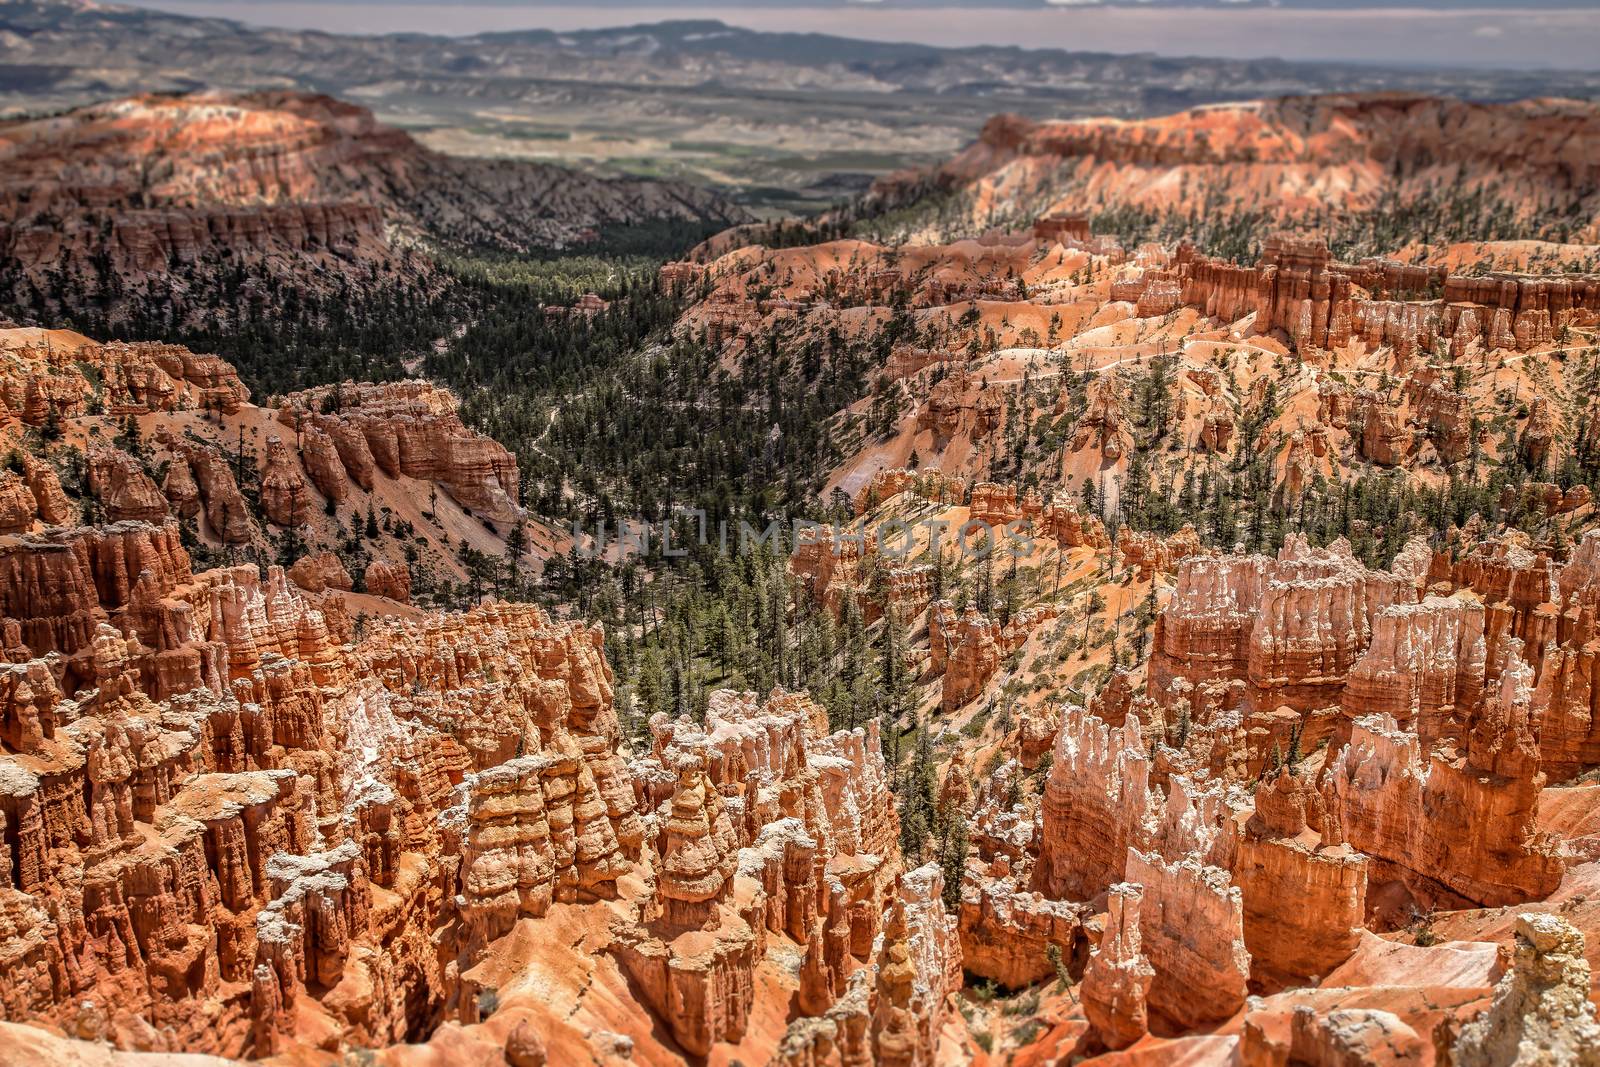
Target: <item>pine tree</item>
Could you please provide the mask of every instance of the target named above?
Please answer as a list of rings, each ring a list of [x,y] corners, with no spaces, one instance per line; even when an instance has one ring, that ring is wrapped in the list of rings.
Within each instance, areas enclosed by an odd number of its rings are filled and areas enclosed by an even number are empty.
[[[1261,781],[1269,781],[1275,777],[1282,766],[1282,752],[1280,744],[1275,740],[1267,762],[1265,766],[1261,777]]]
[[[953,914],[960,910],[962,882],[969,850],[968,833],[965,819],[962,813],[956,811],[948,816],[942,839],[939,861],[943,876],[943,902],[947,911]]]
[[[647,648],[641,660],[635,686],[638,704],[642,714],[647,719],[656,713],[668,710],[666,681],[659,651],[654,648]]]
[[[908,681],[905,672],[905,637],[898,611],[891,607],[885,614],[881,640],[880,683],[891,711],[897,715],[902,709]]]
[[[926,722],[919,724],[916,734],[916,743],[911,762],[904,772],[900,793],[901,847],[909,862],[920,863],[925,853],[926,839],[932,827],[934,808],[934,778],[931,743]]]
[[[528,545],[525,522],[519,518],[514,521],[505,541],[505,558],[511,584],[515,587],[519,584],[522,557]]]
[[[982,552],[982,566],[979,572],[976,594],[976,606],[979,612],[987,616],[993,611],[993,542],[991,534],[991,540]]]
[[[1019,595],[1018,568],[1018,559],[1016,553],[1012,551],[1005,584],[1005,595],[1001,603],[1001,624],[1009,623],[1015,612]]]

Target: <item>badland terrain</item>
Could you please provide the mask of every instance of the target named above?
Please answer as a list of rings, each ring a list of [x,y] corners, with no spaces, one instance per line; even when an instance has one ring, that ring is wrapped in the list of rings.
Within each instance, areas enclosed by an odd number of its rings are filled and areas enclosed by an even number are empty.
[[[1574,97],[1484,101],[1413,91],[1272,96],[1142,117],[993,116],[937,164],[883,173],[861,194],[810,217],[760,218],[723,188],[446,153],[349,100],[285,86],[124,95],[0,123],[0,1062],[11,1064],[952,1065],[1488,1065],[1596,1063],[1594,964],[1600,952],[1600,106]]]

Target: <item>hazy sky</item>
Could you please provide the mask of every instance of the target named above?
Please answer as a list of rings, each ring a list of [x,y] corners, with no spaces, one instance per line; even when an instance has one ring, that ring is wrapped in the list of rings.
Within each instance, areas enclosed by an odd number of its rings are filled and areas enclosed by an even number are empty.
[[[1600,10],[1596,0],[1553,0],[1529,5],[1503,0],[1415,0],[1408,6],[1220,7],[1197,9],[1080,6],[1073,0],[1058,0],[1055,6],[1021,6],[1020,0],[971,0],[947,6],[914,7],[915,0],[881,3],[745,3],[641,4],[606,0],[584,3],[383,3],[354,0],[122,0],[179,13],[223,16],[261,24],[360,33],[415,31],[456,34],[539,27],[561,30],[604,27],[674,18],[713,17],[754,29],[811,31],[882,40],[907,40],[940,45],[999,44],[1118,52],[1346,60],[1413,65],[1593,68],[1600,56]]]

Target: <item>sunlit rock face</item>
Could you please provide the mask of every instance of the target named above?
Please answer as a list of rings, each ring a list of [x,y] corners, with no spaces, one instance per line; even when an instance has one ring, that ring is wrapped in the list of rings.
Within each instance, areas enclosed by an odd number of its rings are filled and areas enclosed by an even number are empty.
[[[640,838],[629,787],[612,815],[600,783],[618,775],[608,681],[596,634],[524,606],[496,605],[413,624],[387,620],[355,646],[275,567],[263,579],[253,565],[193,574],[174,527],[125,522],[17,543],[6,551],[8,629],[18,641],[0,683],[6,910],[36,932],[23,954],[31,979],[7,987],[5,1015],[100,1032],[122,1044],[265,1055],[297,1043],[297,1003],[331,1015],[355,1041],[386,1044],[410,1033],[406,1003],[445,1003],[454,993],[430,941],[460,915],[468,939],[545,901],[607,894],[626,865],[621,842]],[[453,831],[457,787],[466,793],[467,834]]]

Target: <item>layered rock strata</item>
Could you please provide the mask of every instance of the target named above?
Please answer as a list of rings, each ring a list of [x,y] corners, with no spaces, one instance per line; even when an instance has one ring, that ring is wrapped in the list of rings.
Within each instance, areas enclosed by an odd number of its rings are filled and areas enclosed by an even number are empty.
[[[771,1062],[780,1067],[821,1067],[830,1063],[894,1064],[898,1067],[930,1067],[937,1061],[938,1033],[951,1014],[950,996],[961,987],[961,954],[955,919],[945,915],[939,902],[944,887],[938,867],[931,864],[908,872],[893,889],[873,965],[850,972],[836,1001],[827,1011],[791,1022]]]
[[[1509,664],[1502,672],[1499,683],[1468,724],[1464,755],[1456,756],[1448,747],[1424,756],[1419,738],[1382,714],[1356,720],[1352,739],[1329,765],[1324,791],[1330,820],[1341,837],[1360,850],[1399,869],[1417,893],[1444,891],[1445,897],[1493,907],[1547,896],[1559,882],[1563,868],[1553,840],[1536,829],[1539,796],[1544,783],[1532,705],[1533,671],[1515,655],[1514,641]]]
[[[1168,709],[1187,706],[1194,723],[1207,724],[1220,713],[1237,711],[1252,744],[1239,755],[1252,770],[1260,767],[1274,744],[1286,739],[1283,723],[1306,719],[1303,746],[1310,748],[1331,733],[1349,677],[1371,644],[1378,621],[1387,608],[1416,601],[1416,579],[1403,573],[1370,571],[1354,558],[1342,540],[1325,550],[1311,549],[1302,539],[1291,538],[1275,560],[1260,556],[1192,557],[1181,564],[1177,585],[1167,606],[1157,620],[1148,674],[1150,694]],[[1364,669],[1370,675],[1379,661],[1373,660]]]
[[[1148,1032],[1148,995],[1156,973],[1143,953],[1140,926],[1144,891],[1140,885],[1118,884],[1109,890],[1104,930],[1098,945],[1091,955],[1083,976],[1082,995],[1085,1015],[1105,1045],[1113,1050],[1122,1049],[1136,1042]]]
[[[1251,958],[1251,976],[1257,985],[1275,988],[1311,984],[1350,957],[1358,947],[1365,922],[1369,859],[1345,843],[1325,840],[1321,798],[1308,776],[1285,769],[1256,788],[1254,811],[1239,840],[1232,881],[1240,887],[1243,906],[1243,936]]]
[[[0,425],[13,419],[36,427],[84,415],[94,407],[117,419],[155,412],[197,410],[230,414],[236,411],[250,396],[233,367],[215,355],[195,354],[182,346],[156,342],[93,342],[74,334],[51,335],[21,330],[0,333]]]
[[[21,945],[22,976],[0,993],[5,1016],[103,1033],[121,1045],[260,1056],[291,1047],[308,1017],[323,1018],[353,1045],[391,1044],[413,1035],[417,1013],[441,1010],[458,992],[436,941],[458,913],[484,935],[504,915],[534,910],[540,895],[600,894],[627,867],[620,851],[638,836],[630,786],[607,802],[617,774],[615,725],[597,632],[551,621],[535,608],[495,605],[419,623],[384,621],[358,646],[347,645],[347,621],[316,608],[274,567],[264,579],[251,565],[192,574],[175,527],[125,522],[8,547],[5,613],[16,642],[0,688],[0,811],[6,831],[1,894],[10,924],[34,931]],[[539,799],[539,814],[501,801],[505,777]],[[549,851],[529,848],[542,816]],[[457,783],[469,799],[451,815]]]
[[[312,441],[307,465],[314,479],[330,497],[340,492],[339,471],[334,468],[326,441],[337,455],[347,478],[361,488],[370,490],[376,470],[391,478],[408,477],[440,484],[460,505],[491,521],[511,521],[519,512],[519,475],[514,457],[495,441],[465,428],[459,416],[455,399],[448,391],[424,381],[410,381],[380,384],[346,383],[289,394],[278,409],[278,420]]]
[[[968,704],[983,692],[1006,658],[1021,648],[1033,631],[1056,615],[1053,605],[1038,605],[1017,613],[1006,621],[992,620],[970,605],[958,618],[950,602],[939,601],[930,606],[928,626],[932,665],[935,671],[942,671],[941,708],[947,713]]]
[[[1064,713],[1042,804],[1043,827],[1039,860],[1034,872],[1035,885],[1052,898],[1088,900],[1124,878],[1130,847],[1143,843],[1144,825],[1156,800],[1151,791],[1149,762],[1137,717],[1130,715],[1123,727],[1111,727],[1081,708],[1069,707]]]
[[[1336,349],[1358,338],[1372,347],[1387,343],[1405,355],[1431,351],[1442,342],[1457,359],[1472,345],[1524,351],[1551,342],[1563,327],[1590,325],[1600,311],[1600,282],[1589,276],[1548,277],[1502,273],[1485,278],[1462,276],[1370,258],[1357,265],[1334,262],[1325,244],[1278,236],[1265,242],[1258,266],[1244,267],[1205,257],[1186,244],[1178,249],[1171,272],[1146,272],[1139,296],[1142,315],[1150,292],[1169,278],[1182,294],[1163,311],[1181,302],[1229,322],[1252,316],[1256,332],[1282,330],[1303,348]]]
[[[959,924],[963,963],[965,971],[993,981],[1006,989],[1023,989],[1056,974],[1050,950],[1053,946],[1060,959],[1072,960],[1081,929],[1081,909],[1067,902],[1052,900],[1021,887],[1010,875],[1009,863],[1001,860],[980,874],[963,877]]]
[[[659,840],[663,849],[654,892],[641,925],[627,924],[617,927],[612,947],[645,1002],[669,1026],[678,1044],[692,1056],[705,1056],[717,1042],[737,1042],[743,1036],[754,995],[752,970],[765,949],[765,924],[759,920],[765,891],[748,880],[735,887],[737,837],[721,799],[700,765],[685,757],[678,767],[678,781]]]

